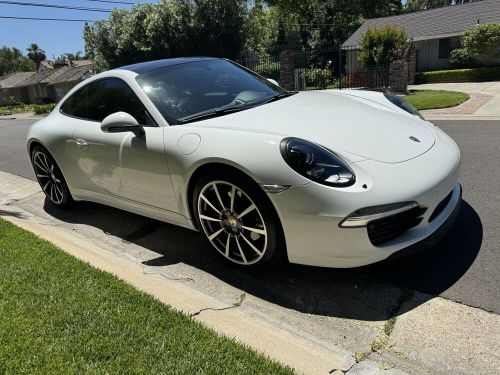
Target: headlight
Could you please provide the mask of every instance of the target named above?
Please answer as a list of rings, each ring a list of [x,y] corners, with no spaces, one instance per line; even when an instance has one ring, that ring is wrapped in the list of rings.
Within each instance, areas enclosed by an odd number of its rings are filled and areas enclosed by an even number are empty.
[[[330,186],[339,187],[345,187],[354,184],[355,180],[355,175],[341,158],[331,151],[319,145],[297,138],[284,138],[281,143],[281,153],[284,159],[289,166],[298,173],[307,178],[318,183]]]
[[[389,93],[384,93],[384,95],[390,102],[409,113],[422,119],[425,120],[424,118],[414,106],[410,103],[399,96]]]

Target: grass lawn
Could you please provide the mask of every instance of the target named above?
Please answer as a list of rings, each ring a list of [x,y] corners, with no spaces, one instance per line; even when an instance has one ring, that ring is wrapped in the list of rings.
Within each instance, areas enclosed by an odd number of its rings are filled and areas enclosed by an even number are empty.
[[[402,97],[412,104],[419,110],[445,108],[457,106],[469,99],[469,95],[461,92],[445,91],[421,90],[414,90],[407,95]]]
[[[161,374],[292,374],[292,370],[284,367],[232,340],[222,337],[188,317],[170,308],[146,294],[140,292],[112,275],[98,270],[68,255],[47,242],[5,221],[0,218],[0,374]]]

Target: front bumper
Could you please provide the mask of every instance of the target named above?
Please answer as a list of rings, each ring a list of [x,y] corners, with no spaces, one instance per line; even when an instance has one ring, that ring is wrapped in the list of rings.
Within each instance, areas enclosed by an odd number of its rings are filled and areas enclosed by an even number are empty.
[[[452,197],[449,204],[452,208],[455,205],[450,214],[441,225],[441,226],[430,235],[422,240],[408,247],[391,254],[387,259],[395,259],[411,255],[430,249],[440,241],[450,230],[458,218],[460,212],[462,201],[462,189],[459,183],[455,190],[454,188]]]
[[[438,137],[437,143],[431,150],[417,158],[401,163],[390,164],[366,160],[351,164],[358,178],[356,184],[348,188],[332,188],[314,183],[300,186],[293,186],[280,194],[268,194],[276,208],[282,224],[286,241],[288,260],[293,263],[326,267],[346,268],[362,266],[384,260],[405,249],[411,249],[422,246],[438,237],[435,233],[443,233],[451,226],[458,211],[461,200],[461,188],[458,182],[460,155],[455,143],[447,137]],[[374,245],[370,240],[366,227],[343,228],[338,225],[349,215],[360,208],[414,200],[422,207],[427,208],[420,223],[397,237],[385,243]],[[438,206],[451,192],[451,197],[437,216],[431,217]]]

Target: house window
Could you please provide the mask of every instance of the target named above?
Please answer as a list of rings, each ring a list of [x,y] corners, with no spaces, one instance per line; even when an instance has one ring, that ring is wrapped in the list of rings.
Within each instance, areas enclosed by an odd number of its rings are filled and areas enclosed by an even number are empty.
[[[450,48],[450,40],[449,38],[445,38],[443,39],[439,39],[439,56],[438,54],[439,59],[445,59],[449,58]]]

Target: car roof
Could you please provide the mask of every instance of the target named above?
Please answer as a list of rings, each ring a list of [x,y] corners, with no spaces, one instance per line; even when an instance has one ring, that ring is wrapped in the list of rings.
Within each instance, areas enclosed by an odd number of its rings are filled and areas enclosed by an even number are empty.
[[[207,60],[212,60],[217,58],[205,57],[184,57],[180,58],[175,58],[158,60],[150,61],[128,65],[117,68],[123,70],[128,70],[140,74],[153,70],[171,66],[200,61]]]

